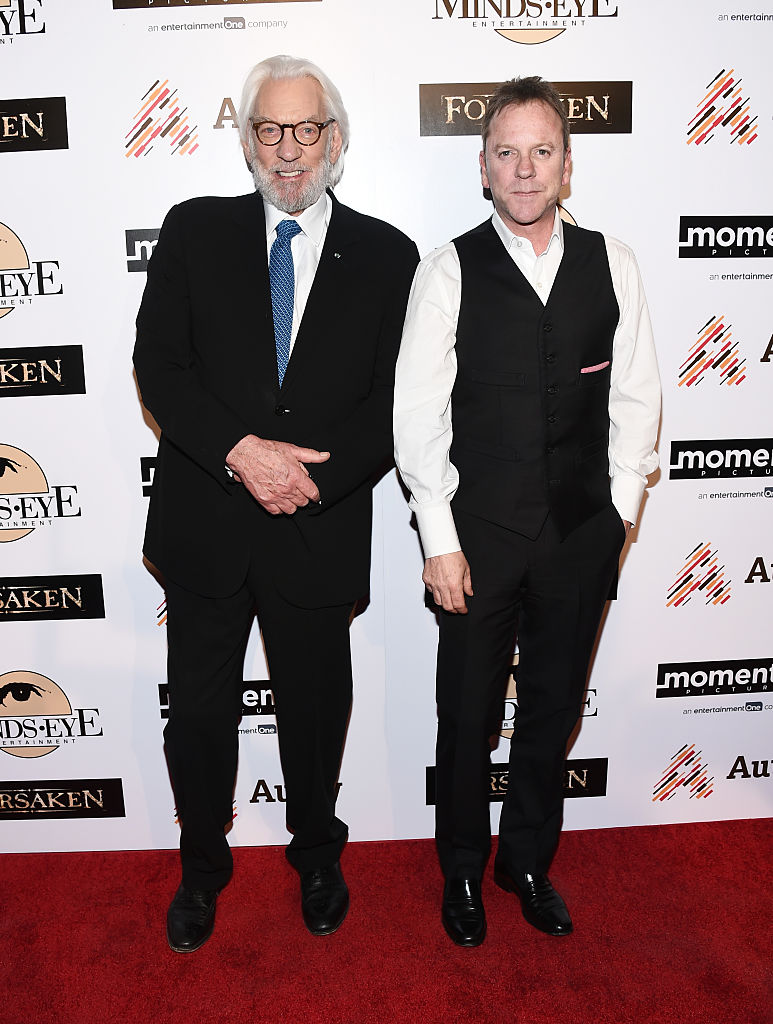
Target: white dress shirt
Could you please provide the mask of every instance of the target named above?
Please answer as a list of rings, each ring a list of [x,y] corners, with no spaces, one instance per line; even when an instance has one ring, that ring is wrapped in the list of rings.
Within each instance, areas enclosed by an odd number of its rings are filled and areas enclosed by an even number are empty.
[[[395,455],[397,466],[411,493],[410,508],[415,512],[426,558],[461,550],[450,505],[458,486],[459,476],[449,457],[452,438],[451,396],[456,376],[456,330],[461,299],[461,270],[455,245],[448,243],[426,256],[417,268],[408,304],[404,332],[397,365],[394,409]],[[660,411],[660,384],[651,325],[638,267],[632,249],[607,235],[605,241],[613,286],[620,312],[614,337],[609,400],[609,469],[613,502],[622,519],[635,523],[648,475],[658,467],[658,457],[654,450]],[[495,211],[492,224],[511,258],[545,305],[564,254],[563,224],[556,210],[552,235],[545,252],[537,257],[530,241],[513,234]]]
[[[266,226],[266,241],[269,260],[271,247],[276,238],[276,228],[280,221],[287,219],[295,219],[302,230],[291,239],[291,247],[295,277],[294,302],[293,318],[290,342],[290,354],[292,352],[300,324],[320,259],[332,212],[332,201],[327,193],[323,192],[322,196],[314,204],[303,211],[295,218],[271,205],[264,199],[264,206]]]

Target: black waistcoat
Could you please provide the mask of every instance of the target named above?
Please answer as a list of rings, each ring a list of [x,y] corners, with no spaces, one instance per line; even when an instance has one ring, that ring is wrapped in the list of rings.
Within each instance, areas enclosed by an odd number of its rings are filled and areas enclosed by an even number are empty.
[[[453,241],[461,264],[462,291],[456,343],[457,375],[452,394],[453,441],[450,459],[461,475],[453,506],[532,538],[536,537],[550,510],[562,537],[610,503],[608,455],[609,421],[608,406],[613,339],[619,316],[603,235],[564,224],[564,254],[546,306],[510,258],[490,220]]]

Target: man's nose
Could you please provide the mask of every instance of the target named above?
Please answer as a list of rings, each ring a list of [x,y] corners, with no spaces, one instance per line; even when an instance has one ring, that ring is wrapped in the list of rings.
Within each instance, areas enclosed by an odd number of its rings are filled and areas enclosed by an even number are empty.
[[[527,178],[533,176],[535,172],[533,160],[530,155],[527,154],[519,157],[515,170],[516,176],[523,178]]]
[[[295,138],[291,128],[284,128],[282,139],[277,147],[277,154],[280,159],[284,161],[289,162],[296,160],[300,157],[302,148]]]

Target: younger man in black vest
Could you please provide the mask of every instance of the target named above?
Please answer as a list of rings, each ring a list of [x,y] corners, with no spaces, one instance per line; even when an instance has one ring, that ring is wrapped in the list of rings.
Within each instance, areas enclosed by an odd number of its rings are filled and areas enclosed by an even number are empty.
[[[436,840],[445,880],[441,920],[452,941],[464,946],[480,945],[487,929],[479,882],[490,850],[489,739],[501,717],[504,688],[516,638],[519,648],[517,721],[510,749],[508,790],[501,813],[495,882],[519,896],[526,921],[550,935],[572,932],[570,913],[547,877],[561,827],[565,747],[579,716],[589,660],[604,605],[615,580],[621,548],[638,512],[647,477],[658,465],[654,450],[660,407],[659,380],[647,307],[633,252],[616,240],[563,223],[558,212],[559,192],[569,181],[571,162],[568,121],[556,90],[536,76],[503,83],[490,100],[482,128],[481,177],[496,207],[493,218],[424,258],[414,280],[397,371],[395,407],[396,461],[410,492],[426,558],[423,581],[441,610],[437,679]]]

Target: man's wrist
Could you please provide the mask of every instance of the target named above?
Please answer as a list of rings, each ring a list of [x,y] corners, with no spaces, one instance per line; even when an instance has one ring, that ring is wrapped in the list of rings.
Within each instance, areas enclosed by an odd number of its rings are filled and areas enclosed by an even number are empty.
[[[428,506],[414,506],[420,536],[424,553],[427,558],[459,551],[461,547],[449,502]]]

